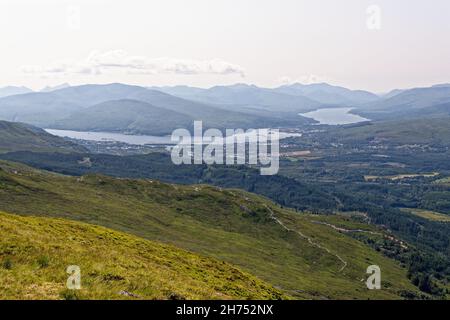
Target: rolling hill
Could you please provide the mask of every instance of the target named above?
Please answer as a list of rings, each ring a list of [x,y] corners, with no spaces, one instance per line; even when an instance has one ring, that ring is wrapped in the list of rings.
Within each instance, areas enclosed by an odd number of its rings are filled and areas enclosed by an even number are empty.
[[[406,296],[417,296],[417,290],[409,282],[404,268],[355,238],[315,221],[320,218],[327,220],[327,216],[300,214],[281,208],[264,198],[238,190],[229,190],[203,185],[184,186],[167,184],[152,180],[121,179],[98,175],[89,175],[81,177],[70,177],[53,174],[12,163],[2,162],[0,166],[0,210],[23,215],[64,218],[103,226],[135,235],[154,241],[159,241],[213,258],[226,261],[282,290],[286,294],[297,298],[320,299],[332,298],[347,299],[396,299]],[[378,264],[383,270],[383,290],[369,290],[365,287],[366,267],[372,264]],[[363,225],[378,234],[372,241],[383,241],[383,232],[372,226]],[[367,233],[366,237],[372,237],[372,233]]]
[[[365,144],[376,141],[381,142],[385,142],[395,146],[400,145],[411,145],[424,144],[446,146],[450,146],[450,115],[446,114],[442,111],[441,117],[433,118],[435,117],[428,118],[424,115],[419,119],[391,120],[392,121],[375,122],[370,124],[360,125],[349,127],[334,128],[330,130],[329,136],[340,143],[358,143]],[[450,110],[447,104],[432,110]]]
[[[173,130],[181,127],[190,129],[195,119],[187,115],[173,111],[153,106],[145,102],[134,100],[115,100],[101,103],[97,105],[89,107],[74,113],[52,126],[55,129],[60,129],[86,131],[121,132],[131,134],[151,134],[164,135],[172,132]]]
[[[52,152],[86,152],[87,150],[82,147],[58,137],[49,134],[43,130],[26,124],[18,123],[13,123],[4,121],[0,121],[0,153],[19,151],[29,151]]]
[[[199,256],[172,246],[150,241],[105,228],[67,220],[17,216],[0,212],[0,231],[2,236],[0,240],[0,284],[1,288],[0,299],[108,299],[264,299],[278,299],[284,297],[280,291],[252,276],[226,263],[213,259]],[[68,275],[65,270],[71,265],[80,266],[81,278],[81,290],[69,290],[66,286]]]

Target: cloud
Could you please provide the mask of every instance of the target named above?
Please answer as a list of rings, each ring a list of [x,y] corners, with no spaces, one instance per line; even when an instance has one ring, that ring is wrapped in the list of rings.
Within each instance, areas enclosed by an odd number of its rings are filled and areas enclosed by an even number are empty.
[[[304,75],[296,78],[292,78],[287,76],[281,77],[277,82],[283,85],[290,85],[295,83],[308,84],[331,82],[332,78],[325,76],[320,76],[311,74],[309,75]]]
[[[47,66],[42,66],[30,65],[21,67],[21,71],[26,74],[46,77],[74,75],[93,75],[117,73],[136,74],[152,75],[163,74],[200,75],[208,74],[223,75],[228,75],[237,74],[243,77],[245,76],[243,68],[239,66],[219,59],[203,60],[182,59],[170,58],[158,58],[154,59],[143,56],[133,56],[122,50],[113,50],[104,52],[94,51],[85,59],[79,61],[66,59],[54,62]]]

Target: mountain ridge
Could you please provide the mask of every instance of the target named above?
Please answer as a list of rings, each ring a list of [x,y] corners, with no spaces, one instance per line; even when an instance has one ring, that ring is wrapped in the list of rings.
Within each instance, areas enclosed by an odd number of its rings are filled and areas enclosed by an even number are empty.
[[[8,87],[4,87],[0,88],[0,98],[9,96],[14,95],[29,93],[34,92],[31,89],[23,86],[6,86]]]

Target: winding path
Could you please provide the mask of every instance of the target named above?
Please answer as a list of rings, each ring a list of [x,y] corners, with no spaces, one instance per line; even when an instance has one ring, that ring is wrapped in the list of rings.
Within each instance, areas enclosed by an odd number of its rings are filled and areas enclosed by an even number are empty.
[[[313,241],[313,239],[307,236],[301,232],[297,230],[293,230],[289,228],[280,220],[276,217],[274,212],[273,211],[269,206],[265,205],[265,206],[269,211],[271,215],[270,217],[283,228],[287,231],[289,232],[293,232],[297,234],[301,237],[307,240],[309,244],[317,248],[325,251],[329,254],[334,256],[335,257],[342,263],[342,267],[340,268],[338,272],[341,272],[347,267],[348,263],[341,257],[337,254],[333,253],[330,249],[319,244]]]
[[[368,230],[358,229],[347,229],[340,227],[338,227],[332,224],[320,221],[311,220],[312,223],[323,225],[330,227],[335,230],[340,232],[347,233],[366,233],[374,235],[384,235],[381,233]]]
[[[404,249],[408,249],[408,247],[407,243],[394,237],[393,235],[384,234],[380,232],[370,231],[371,230],[355,229],[347,229],[340,227],[338,227],[332,224],[320,221],[311,220],[312,223],[323,225],[330,227],[339,232],[348,233],[367,233],[372,235],[376,235],[384,237],[398,244]]]

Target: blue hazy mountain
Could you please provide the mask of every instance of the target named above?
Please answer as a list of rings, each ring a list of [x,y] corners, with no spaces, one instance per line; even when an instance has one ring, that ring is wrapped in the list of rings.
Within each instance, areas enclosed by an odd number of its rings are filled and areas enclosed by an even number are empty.
[[[217,128],[243,128],[293,126],[310,122],[305,118],[299,116],[291,117],[282,117],[275,113],[251,113],[239,108],[227,108],[189,100],[174,96],[163,92],[142,87],[116,83],[105,85],[87,85],[67,87],[49,92],[31,93],[0,98],[0,119],[10,121],[20,121],[41,127],[80,130],[87,128],[80,119],[88,119],[95,114],[94,118],[90,119],[89,126],[96,129],[113,129],[105,120],[105,116],[100,117],[99,108],[105,112],[114,111],[109,116],[108,121],[121,124],[114,131],[161,134],[161,127],[167,126],[165,133],[169,133],[175,127],[186,127],[187,120],[191,123],[195,120],[203,120],[206,127]],[[130,114],[139,115],[143,120],[129,118]],[[136,102],[142,102],[138,107]],[[136,101],[130,104],[130,100]],[[139,114],[135,111],[139,108]]]
[[[20,86],[8,86],[6,87],[0,88],[0,98],[14,95],[23,94],[32,92],[34,91],[26,87]]]
[[[445,84],[424,88],[416,88],[405,90],[399,90],[393,95],[385,97],[379,101],[362,105],[353,112],[375,120],[406,118],[436,117],[447,114],[448,106],[450,102],[450,85]]]
[[[380,100],[379,96],[371,92],[360,90],[351,90],[343,87],[330,85],[326,83],[306,84],[295,83],[291,85],[286,85],[273,89],[277,92],[297,96],[302,96],[319,102],[323,104],[334,105],[343,105],[350,106]]]
[[[47,86],[40,90],[42,92],[50,92],[61,89],[65,88],[70,87],[70,84],[66,83],[64,83],[59,85],[53,86]]]
[[[316,109],[320,107],[321,103],[305,97],[292,95],[283,93],[270,89],[257,87],[258,86],[243,84],[237,84],[229,86],[217,86],[207,89],[203,89],[185,86],[165,87],[155,87],[155,89],[183,98],[209,104],[227,106],[234,109],[238,108],[270,110],[274,112],[295,112],[299,113]]]
[[[396,89],[389,91],[389,92],[382,95],[380,96],[384,99],[392,98],[393,97],[407,90],[397,89]]]
[[[80,109],[80,106],[75,103],[66,100],[52,93],[33,92],[29,93],[9,96],[0,99],[0,120],[12,121],[13,122],[22,122],[41,127],[46,127],[55,120],[62,119],[71,113]]]
[[[450,85],[437,85],[426,88],[416,88],[403,91],[393,96],[366,105],[365,107],[372,110],[387,110],[412,109],[417,109],[450,102]]]
[[[185,114],[162,108],[157,107],[145,102],[136,100],[125,99],[108,101],[86,108],[72,114],[66,118],[55,123],[52,128],[85,131],[118,132],[133,134],[144,134],[165,135],[180,127],[189,128],[191,127],[195,119]]]

